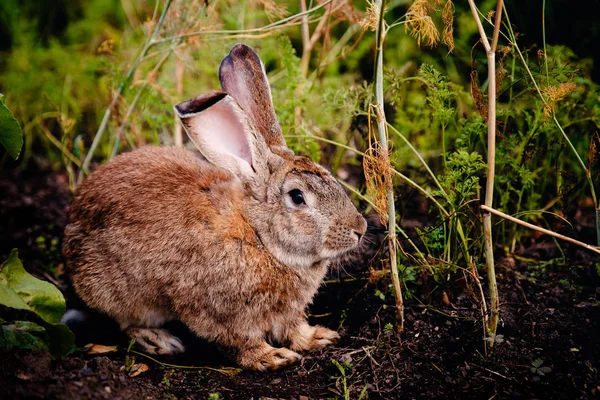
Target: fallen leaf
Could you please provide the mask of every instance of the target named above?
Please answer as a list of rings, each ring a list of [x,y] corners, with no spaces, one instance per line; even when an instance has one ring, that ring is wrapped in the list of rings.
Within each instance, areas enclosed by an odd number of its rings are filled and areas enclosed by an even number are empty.
[[[447,293],[445,292],[447,291],[442,291],[442,303],[443,301],[444,305],[449,306],[451,304]]]
[[[134,364],[129,374],[130,377],[134,377],[139,375],[144,372],[148,371],[149,369],[148,365],[147,365],[143,363],[138,363],[140,364]]]
[[[87,353],[90,354],[103,354],[107,353],[116,352],[117,350],[117,346],[107,346],[98,344],[94,344],[90,343],[84,347],[88,349]]]
[[[27,381],[31,379],[31,376],[27,375],[23,373],[20,372],[16,374],[16,377],[22,380],[23,380]]]

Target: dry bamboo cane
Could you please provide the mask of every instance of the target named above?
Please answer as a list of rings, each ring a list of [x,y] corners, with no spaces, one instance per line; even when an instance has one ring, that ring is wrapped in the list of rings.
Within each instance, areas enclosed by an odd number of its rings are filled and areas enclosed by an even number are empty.
[[[486,186],[486,194],[484,204],[489,207],[492,207],[493,201],[493,197],[495,170],[496,108],[496,86],[495,49],[487,51],[488,71],[488,156],[487,158],[488,168]],[[485,254],[490,295],[490,306],[491,314],[488,326],[488,332],[494,337],[496,333],[499,316],[499,303],[494,260],[491,213],[484,212],[483,219],[483,223],[485,242]],[[486,342],[492,347],[494,340]]]
[[[484,205],[491,208],[493,201],[493,197],[495,170],[495,150],[496,128],[496,66],[495,55],[499,33],[503,4],[503,0],[498,0],[496,9],[494,29],[492,41],[490,45],[473,0],[468,0],[474,18],[478,27],[482,42],[486,51],[488,66],[488,138],[487,142],[488,148],[487,160],[488,168]],[[485,209],[483,212],[483,222],[486,265],[490,297],[490,309],[491,313],[487,328],[487,331],[492,340],[487,341],[489,347],[493,346],[499,319],[499,302],[494,260],[491,213]]]
[[[386,120],[384,110],[383,81],[383,47],[386,31],[384,20],[385,4],[385,0],[376,0],[376,6],[379,11],[379,21],[376,34],[376,49],[377,53],[375,81],[376,114],[380,145],[382,150],[386,156],[384,161],[387,163],[386,168],[391,168],[389,157],[387,157],[388,147]],[[400,282],[397,265],[397,253],[396,222],[394,196],[393,186],[391,182],[386,182],[387,185],[386,190],[388,201],[388,243],[390,258],[390,268],[395,297],[397,316],[398,321],[397,330],[400,334],[404,328],[404,307]]]
[[[481,207],[484,212],[488,212],[496,215],[502,218],[512,222],[553,237],[563,240],[581,247],[594,252],[600,254],[600,247],[591,245],[552,231],[526,222],[495,209],[482,205]]]

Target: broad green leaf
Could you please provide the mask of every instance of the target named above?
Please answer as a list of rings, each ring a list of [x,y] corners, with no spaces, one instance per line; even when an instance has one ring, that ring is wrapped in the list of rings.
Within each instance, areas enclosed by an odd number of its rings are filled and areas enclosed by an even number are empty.
[[[49,324],[45,327],[49,337],[48,345],[53,356],[65,355],[71,351],[75,344],[75,339],[74,335],[67,325],[60,323],[56,324]]]
[[[48,346],[45,341],[47,338],[46,330],[41,326],[29,321],[17,321],[13,324],[0,326],[0,349],[4,349],[8,350],[15,349],[42,349],[47,350]]]
[[[61,318],[65,311],[65,300],[61,292],[53,284],[38,279],[27,273],[18,257],[18,252],[14,248],[7,260],[0,268],[0,304],[9,307],[33,311],[45,321],[52,324],[59,323]]]
[[[14,117],[11,111],[7,107],[2,100],[0,95],[0,143],[6,150],[11,157],[16,160],[18,157],[21,151],[23,143],[23,138],[21,128],[18,122]]]
[[[0,305],[18,309],[27,310],[37,315],[43,322],[43,326],[27,321],[18,321],[11,325],[2,325],[0,335],[0,348],[23,348],[27,349],[36,348],[49,349],[53,356],[65,355],[74,347],[74,335],[66,325],[59,322],[65,311],[65,300],[61,292],[53,284],[38,279],[27,273],[18,257],[18,251],[14,248],[8,259],[0,267]]]

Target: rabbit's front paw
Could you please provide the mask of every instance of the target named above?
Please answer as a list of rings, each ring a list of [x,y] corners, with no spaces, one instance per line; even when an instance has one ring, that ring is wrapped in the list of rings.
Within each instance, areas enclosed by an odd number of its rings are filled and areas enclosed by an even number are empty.
[[[151,354],[168,355],[183,353],[185,349],[180,339],[173,335],[168,331],[164,329],[150,328],[129,328],[126,332],[128,336],[135,339],[137,344],[146,352]]]
[[[272,371],[294,364],[303,358],[301,355],[293,351],[286,348],[276,348],[269,346],[265,343],[261,350],[257,350],[249,352],[245,352],[239,356],[238,361],[240,365],[246,368],[261,371],[267,370]]]
[[[320,349],[321,348],[336,343],[340,337],[337,332],[321,326],[310,326],[308,323],[304,322],[290,335],[290,342],[291,340],[290,348],[296,351]]]

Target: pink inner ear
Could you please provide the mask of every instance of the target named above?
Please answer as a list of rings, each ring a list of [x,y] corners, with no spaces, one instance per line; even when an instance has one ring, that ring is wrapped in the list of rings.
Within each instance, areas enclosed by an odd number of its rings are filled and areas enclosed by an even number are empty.
[[[240,118],[230,105],[225,102],[219,102],[211,107],[205,112],[198,115],[191,119],[191,129],[198,134],[198,138],[207,146],[216,152],[232,155],[242,159],[252,166],[252,156],[249,145],[244,126],[239,119]]]

